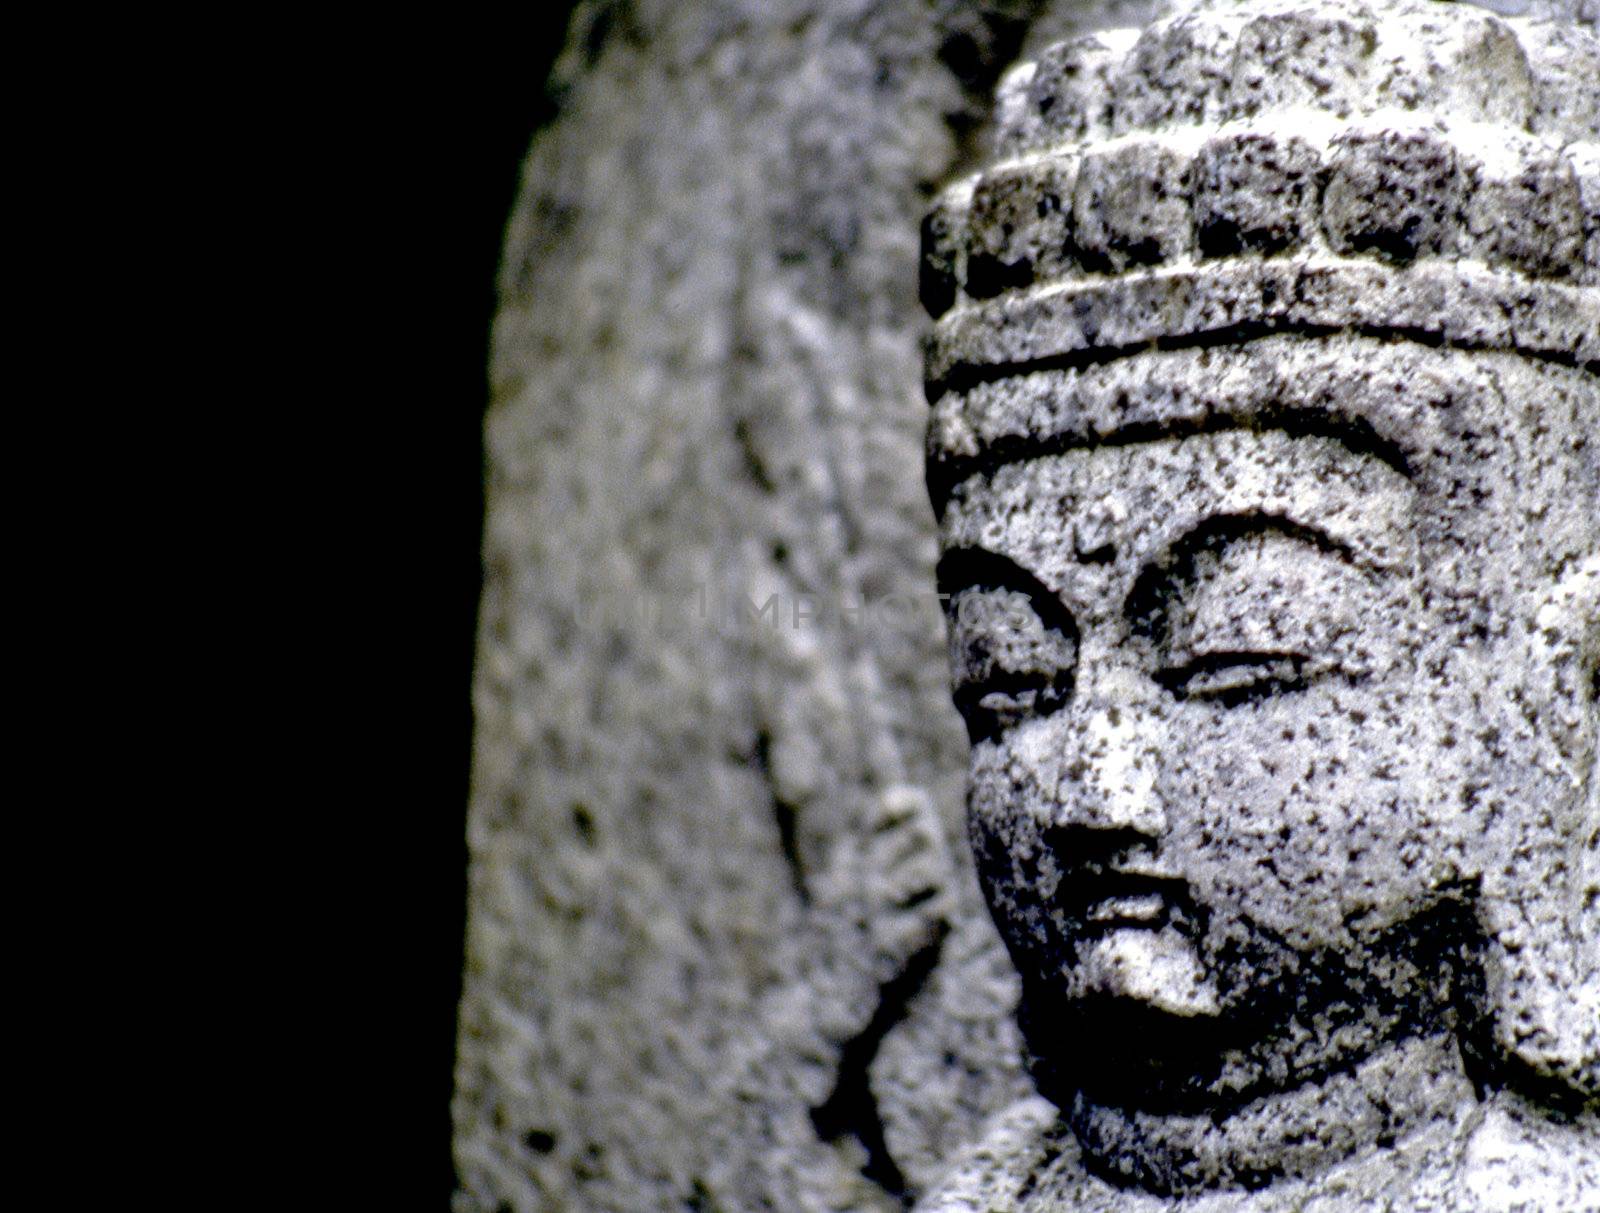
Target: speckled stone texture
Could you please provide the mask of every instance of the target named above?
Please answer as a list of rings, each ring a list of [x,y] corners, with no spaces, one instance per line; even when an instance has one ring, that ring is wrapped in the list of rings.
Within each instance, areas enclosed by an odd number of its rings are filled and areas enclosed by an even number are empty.
[[[936,531],[925,488],[917,227],[938,187],[975,163],[998,76],[1022,51],[1072,32],[1081,6],[896,0],[666,0],[581,6],[554,84],[561,113],[534,143],[508,233],[494,341],[483,608],[476,679],[469,922],[455,1108],[458,1211],[894,1209],[933,1184],[991,1115],[1028,1091],[1013,1014],[1018,981],[983,907],[962,828],[966,740],[949,696],[943,627],[933,595]],[[918,619],[846,611],[898,595],[917,600]],[[741,599],[762,608],[774,596],[781,619],[728,618]],[[1148,14],[1126,3],[1098,9],[1124,24]]]
[[[1506,17],[1448,3],[1202,3],[1139,30],[1108,31],[1058,44],[1006,77],[993,162],[946,192],[924,225],[923,299],[937,320],[928,352],[929,483],[939,515],[956,701],[972,739],[969,826],[984,894],[1023,983],[1018,1018],[1036,1091],[1002,1111],[919,1207],[931,1210],[1600,1210],[1600,112],[1600,41],[1584,8]]]
[[[1216,8],[1152,30],[1155,4],[929,0],[645,0],[581,5],[554,83],[560,114],[535,142],[507,237],[494,342],[467,945],[456,1098],[457,1211],[1307,1208],[1586,1208],[1593,1023],[1595,569],[1595,61],[1592,0],[1500,20],[1478,9],[1307,6],[1299,19]],[[1038,956],[1067,959],[1067,918],[1044,910],[1024,835],[1030,806],[1128,788],[1150,794],[1127,828],[1175,838],[1120,907],[1079,885],[1077,907],[1144,921],[1040,991]],[[1140,577],[1120,673],[1102,627],[1145,539],[1183,523],[1203,528]],[[973,808],[1006,825],[979,848],[1021,972],[985,904],[965,826],[969,751],[979,774]],[[1070,1034],[1050,1003],[1080,992],[1139,1004]],[[954,620],[929,608],[941,549],[928,489],[943,511]],[[1123,1094],[1071,1110],[1076,1060]],[[1228,627],[1228,644],[1269,658],[1243,674],[1199,645]],[[986,165],[929,216],[919,274],[917,228],[941,188]],[[957,638],[957,700],[980,739],[971,747],[950,694],[949,636]],[[1057,747],[1004,748],[1087,719]]]

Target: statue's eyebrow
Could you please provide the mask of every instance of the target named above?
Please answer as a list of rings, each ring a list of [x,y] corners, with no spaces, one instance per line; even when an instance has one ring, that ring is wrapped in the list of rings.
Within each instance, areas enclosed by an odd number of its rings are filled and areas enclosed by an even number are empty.
[[[930,495],[940,516],[954,486],[977,475],[991,476],[1004,465],[1074,451],[1175,441],[1190,437],[1231,432],[1280,433],[1292,439],[1321,438],[1335,441],[1357,456],[1376,459],[1410,481],[1416,477],[1409,455],[1401,446],[1378,432],[1366,418],[1338,415],[1319,409],[1297,409],[1281,406],[1248,413],[1214,412],[1192,417],[1163,418],[1124,424],[1102,434],[1069,430],[1049,435],[1005,435],[984,444],[976,455],[929,459],[927,473]]]
[[[1165,439],[1226,432],[1280,433],[1292,439],[1322,438],[1336,442],[1356,456],[1376,459],[1409,480],[1415,477],[1408,455],[1399,445],[1379,434],[1366,418],[1338,415],[1321,410],[1278,408],[1243,416],[1232,413],[1216,413],[1199,418],[1192,425],[1178,419],[1122,426],[1100,439],[1100,445],[1125,446]]]
[[[1011,558],[981,547],[962,547],[949,550],[940,558],[936,570],[938,590],[941,596],[953,596],[965,589],[992,589],[1016,592],[1027,596],[1044,627],[1072,636],[1077,635],[1077,624],[1059,595]]]
[[[1381,571],[1376,564],[1348,543],[1316,527],[1300,523],[1278,514],[1252,512],[1240,514],[1219,514],[1209,516],[1156,551],[1144,563],[1124,601],[1125,616],[1143,630],[1156,629],[1164,618],[1167,592],[1173,581],[1186,578],[1199,554],[1251,535],[1276,534],[1298,541],[1369,571]]]

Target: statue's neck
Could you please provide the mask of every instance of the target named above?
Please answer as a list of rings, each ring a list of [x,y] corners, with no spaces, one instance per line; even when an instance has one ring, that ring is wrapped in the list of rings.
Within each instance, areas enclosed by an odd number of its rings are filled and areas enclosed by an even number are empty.
[[[1291,1089],[1265,1094],[1220,1119],[1204,1114],[1166,1114],[1095,1104],[1081,1094],[1067,1116],[1090,1167],[1114,1183],[1173,1193],[1220,1187],[1254,1187],[1279,1177],[1310,1174],[1373,1146],[1390,1144],[1430,1124],[1451,1118],[1474,1103],[1474,1090],[1465,1073],[1453,1033],[1442,1032],[1390,1042],[1352,1067]]]

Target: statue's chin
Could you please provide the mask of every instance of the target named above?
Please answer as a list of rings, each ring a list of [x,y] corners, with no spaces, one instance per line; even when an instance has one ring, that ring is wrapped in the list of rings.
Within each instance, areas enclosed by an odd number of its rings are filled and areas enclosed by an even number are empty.
[[[1125,927],[1110,931],[1080,945],[1077,983],[1085,994],[1119,1000],[1132,1000],[1152,1010],[1183,1017],[1215,1017],[1221,1012],[1218,988],[1203,968],[1192,941],[1169,927],[1158,931],[1139,927]]]
[[[1245,1043],[1236,1037],[1259,1029],[1253,1017],[1227,1005],[1223,986],[1207,972],[1194,941],[1169,924],[1161,928],[1121,925],[1077,940],[1072,959],[1056,971],[1053,981],[1026,982],[1018,1020],[1028,1043],[1031,1073],[1041,1093],[1066,1111],[1083,1097],[1093,1104],[1110,1104],[1157,1111],[1180,1111],[1214,1101],[1213,1086],[1226,1060]]]

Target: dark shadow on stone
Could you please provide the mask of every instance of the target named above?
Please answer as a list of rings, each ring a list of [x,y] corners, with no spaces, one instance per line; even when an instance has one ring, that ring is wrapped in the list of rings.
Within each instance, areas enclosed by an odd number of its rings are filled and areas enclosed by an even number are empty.
[[[908,959],[903,969],[881,987],[878,1005],[867,1026],[843,1046],[835,1089],[826,1101],[811,1111],[812,1120],[820,1138],[826,1142],[853,1136],[863,1144],[868,1156],[861,1173],[909,1208],[913,1196],[886,1143],[882,1121],[870,1085],[869,1068],[888,1032],[906,1017],[911,1000],[923,988],[939,960],[949,925],[940,923],[932,940]]]

